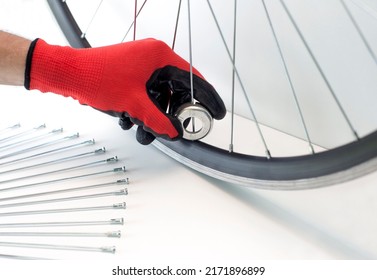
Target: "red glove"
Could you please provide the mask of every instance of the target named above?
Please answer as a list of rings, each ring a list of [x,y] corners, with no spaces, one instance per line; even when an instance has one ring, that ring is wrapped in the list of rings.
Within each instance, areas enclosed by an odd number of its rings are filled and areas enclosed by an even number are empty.
[[[152,39],[147,39],[103,47],[86,49],[74,49],[70,47],[64,47],[50,45],[38,38],[31,44],[27,59],[25,75],[25,87],[30,90],[37,89],[43,92],[51,92],[71,97],[94,108],[119,117],[125,122],[129,116],[133,123],[140,125],[155,136],[171,139],[179,139],[182,135],[182,124],[171,114],[182,104],[190,101],[189,63],[176,54],[163,42]],[[225,106],[213,87],[203,79],[199,72],[194,70],[194,85],[195,97],[217,120],[225,117]]]

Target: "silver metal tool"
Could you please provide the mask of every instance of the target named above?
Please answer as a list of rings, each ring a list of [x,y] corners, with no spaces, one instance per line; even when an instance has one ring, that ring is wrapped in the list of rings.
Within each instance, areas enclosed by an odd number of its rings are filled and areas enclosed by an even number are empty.
[[[188,103],[181,106],[176,112],[176,116],[180,121],[182,125],[183,131],[183,138],[189,140],[198,140],[206,136],[212,129],[213,119],[210,113],[202,105]],[[195,126],[192,126],[192,129],[190,131],[190,125],[188,125],[190,121],[195,123]]]
[[[103,210],[122,209],[126,209],[126,202],[122,202],[124,203],[119,203],[108,206],[98,206],[90,207],[72,208],[52,209],[36,210],[32,211],[28,211],[10,212],[0,213],[0,218],[3,217],[9,216],[30,215],[42,214],[61,213],[71,212],[92,211]]]
[[[60,245],[52,244],[30,243],[8,242],[0,242],[0,246],[13,247],[35,248],[43,249],[62,250],[84,251],[100,252],[111,253],[115,253],[116,249],[114,246],[108,247],[109,246],[103,247],[92,247],[78,246]]]
[[[124,225],[124,219],[122,218],[113,218],[113,219],[102,221],[76,221],[54,222],[39,222],[17,223],[6,223],[0,224],[0,228],[17,228],[42,227],[65,227],[70,226],[68,227],[77,226],[88,226],[109,225]]]

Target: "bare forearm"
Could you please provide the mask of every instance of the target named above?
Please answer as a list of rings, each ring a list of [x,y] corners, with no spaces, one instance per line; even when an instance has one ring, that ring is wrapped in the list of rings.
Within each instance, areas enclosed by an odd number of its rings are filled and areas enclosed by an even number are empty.
[[[24,83],[24,78],[26,58],[27,54],[31,41],[27,39],[11,34],[6,32],[0,31],[0,84],[22,86]]]

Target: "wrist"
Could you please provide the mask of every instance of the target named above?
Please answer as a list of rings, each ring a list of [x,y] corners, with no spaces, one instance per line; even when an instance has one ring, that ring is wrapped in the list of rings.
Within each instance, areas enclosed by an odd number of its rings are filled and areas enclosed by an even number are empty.
[[[101,56],[95,55],[91,49],[76,49],[66,46],[61,46],[51,45],[40,39],[36,39],[30,46],[26,64],[25,79],[25,87],[31,90],[36,89],[42,92],[50,92],[68,97],[72,97],[82,103],[90,105],[95,98],[101,78],[102,71],[104,62]]]
[[[32,59],[33,54],[35,47],[36,44],[39,39],[34,39],[36,40],[32,41],[29,47],[28,51],[26,55],[26,60],[24,76],[24,87],[28,90],[30,90],[30,75]]]
[[[0,31],[0,71],[0,84],[20,86],[23,85],[24,79],[24,75],[26,56],[31,41],[22,37],[17,36],[6,32]]]

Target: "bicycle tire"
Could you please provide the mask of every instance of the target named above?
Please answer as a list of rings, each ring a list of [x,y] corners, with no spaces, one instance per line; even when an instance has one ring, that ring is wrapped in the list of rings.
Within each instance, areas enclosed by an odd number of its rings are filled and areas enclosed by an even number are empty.
[[[326,186],[351,180],[372,172],[377,169],[377,130],[354,142],[329,150],[309,155],[288,157],[276,157],[268,158],[241,154],[221,149],[199,141],[194,142],[185,140],[171,142],[161,139],[154,141],[154,145],[163,152],[178,161],[195,170],[215,178],[233,183],[264,189],[294,190],[299,189],[305,189]],[[71,46],[77,48],[90,48],[90,44],[83,35],[64,0],[48,0],[49,5],[59,25]]]

